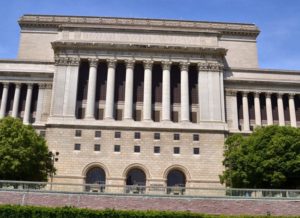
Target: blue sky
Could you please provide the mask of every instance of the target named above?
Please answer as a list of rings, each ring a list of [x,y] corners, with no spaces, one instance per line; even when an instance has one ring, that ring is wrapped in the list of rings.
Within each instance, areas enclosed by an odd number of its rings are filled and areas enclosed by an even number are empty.
[[[24,14],[49,14],[72,15],[101,16],[137,17],[148,18],[158,18],[181,19],[212,21],[241,22],[254,23],[260,28],[261,32],[258,41],[259,62],[261,68],[283,69],[300,70],[300,0],[0,0],[0,59],[14,58],[17,56],[19,37],[19,27],[17,23],[18,18]]]

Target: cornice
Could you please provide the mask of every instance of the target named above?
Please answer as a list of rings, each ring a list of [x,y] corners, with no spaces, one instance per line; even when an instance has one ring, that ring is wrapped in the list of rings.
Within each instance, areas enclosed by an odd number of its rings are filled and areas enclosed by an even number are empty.
[[[59,28],[63,25],[67,25],[68,27],[87,28],[87,27],[92,28],[112,26],[124,29],[127,29],[131,27],[137,29],[145,29],[153,30],[157,29],[170,31],[193,32],[205,32],[216,31],[220,33],[220,34],[250,36],[257,37],[260,31],[259,31],[258,27],[253,24],[235,23],[216,22],[194,21],[178,20],[156,19],[130,18],[104,17],[95,17],[73,16],[63,16],[41,15],[25,15],[20,18],[19,23],[20,27],[46,27]]]
[[[66,41],[56,41],[51,43],[53,48],[55,52],[66,49],[83,50],[87,49],[90,50],[112,50],[123,51],[121,50],[130,51],[141,51],[150,52],[154,51],[165,52],[191,53],[202,54],[207,54],[221,56],[225,56],[227,52],[227,49],[219,47],[215,47],[193,46],[185,46],[171,45],[149,44],[128,44],[112,43],[90,42]]]

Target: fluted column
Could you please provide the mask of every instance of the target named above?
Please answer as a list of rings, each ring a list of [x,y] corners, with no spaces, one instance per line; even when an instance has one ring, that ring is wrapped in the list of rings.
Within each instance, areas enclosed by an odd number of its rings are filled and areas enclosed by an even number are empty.
[[[133,94],[134,76],[134,61],[132,60],[127,60],[126,63],[126,72],[125,91],[125,95],[124,114],[124,119],[132,120],[133,110]]]
[[[282,97],[282,93],[278,93],[277,96],[278,113],[279,120],[279,124],[280,126],[284,126],[285,125],[284,110],[283,102]]]
[[[273,120],[272,109],[271,94],[272,93],[266,93],[266,103],[267,119],[267,125],[273,125]]]
[[[151,61],[147,61],[145,62],[144,63],[144,84],[143,109],[143,120],[148,120],[148,121],[152,120],[151,114],[152,110],[152,68],[153,62]]]
[[[95,104],[96,90],[97,74],[97,70],[98,60],[96,59],[89,59],[90,66],[89,71],[88,89],[87,98],[87,103],[85,117],[86,118],[92,119],[96,117],[94,115],[95,111]]]
[[[291,93],[290,95],[289,93],[289,106],[290,118],[290,122],[292,127],[297,127],[296,114],[295,105],[294,98],[295,94]]]
[[[33,84],[27,84],[27,90],[26,99],[25,108],[23,122],[25,124],[29,124],[30,118],[31,102],[32,98],[32,94]]]
[[[244,126],[243,130],[246,131],[250,131],[249,116],[248,98],[248,94],[247,92],[243,92],[242,100],[243,106],[243,120]]]
[[[255,92],[254,95],[254,99],[255,115],[255,122],[256,126],[261,126],[261,115],[260,100],[260,94],[259,92]]]
[[[185,122],[188,121],[189,121],[189,112],[190,114],[189,105],[189,89],[188,70],[188,63],[182,63],[180,64],[181,72],[181,87],[180,91],[181,95],[181,121]]]
[[[114,100],[115,82],[115,74],[116,60],[112,59],[108,60],[108,64],[107,83],[106,95],[105,110],[105,114],[104,118],[107,119],[113,119],[114,117]]]
[[[3,86],[2,97],[1,101],[0,114],[0,119],[4,117],[5,115],[7,101],[8,95],[9,83],[4,83]]]
[[[19,101],[20,97],[21,85],[22,84],[19,83],[15,84],[15,90],[13,103],[12,116],[13,117],[17,117],[18,115]]]
[[[170,121],[171,119],[171,91],[170,72],[171,62],[164,62],[162,63],[163,71],[163,76],[162,80],[163,84],[162,91],[162,121]]]

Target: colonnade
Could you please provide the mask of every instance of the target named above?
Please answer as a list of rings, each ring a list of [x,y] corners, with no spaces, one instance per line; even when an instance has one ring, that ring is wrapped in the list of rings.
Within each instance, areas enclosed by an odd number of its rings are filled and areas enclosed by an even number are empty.
[[[278,111],[278,124],[281,126],[287,125],[286,124],[287,119],[285,118],[283,98],[284,95],[288,95],[289,120],[292,127],[297,127],[297,123],[295,102],[295,98],[296,94],[294,93],[282,93],[260,92],[239,91],[235,90],[228,90],[229,95],[233,96],[232,115],[232,128],[236,130],[240,129],[239,128],[238,107],[238,93],[240,93],[242,97],[242,102],[241,100],[242,105],[243,121],[242,125],[243,127],[242,131],[250,131],[249,103],[248,97],[250,93],[254,95],[254,103],[255,125],[260,127],[262,124],[261,100],[261,96],[265,97],[266,117],[266,125],[272,125],[274,124],[272,104],[272,100],[271,98],[272,94],[276,96],[277,105]]]
[[[189,62],[179,62],[180,70],[180,117],[180,121],[185,122],[190,122],[189,83]],[[162,112],[161,121],[171,121],[171,74],[170,69],[173,62],[166,61],[162,61]],[[114,119],[114,94],[115,90],[116,64],[117,60],[113,59],[109,59],[107,62],[107,79],[105,104],[104,113],[104,119]],[[85,119],[95,119],[96,87],[98,59],[89,59],[89,72]],[[126,69],[125,88],[124,114],[123,119],[128,120],[133,120],[133,97],[134,75],[135,60],[125,60]],[[152,75],[153,61],[143,61],[144,69],[144,81],[143,104],[143,120],[148,121],[152,120]]]
[[[23,124],[27,124],[31,123],[31,114],[32,100],[34,87],[36,84],[39,88],[37,90],[38,92],[37,103],[35,119],[35,122],[40,122],[41,117],[42,113],[42,109],[44,94],[44,89],[45,89],[47,85],[46,84],[22,83],[18,83],[2,82],[2,87],[3,85],[2,92],[0,110],[0,119],[8,115],[7,112],[7,107],[9,95],[9,92],[13,91],[14,92],[13,97],[13,103],[12,110],[10,115],[13,117],[20,117],[19,112],[19,108],[21,97],[21,89],[23,86],[26,87],[25,108],[24,107]],[[9,89],[14,89],[15,90],[11,90]],[[13,86],[10,85],[15,85]]]

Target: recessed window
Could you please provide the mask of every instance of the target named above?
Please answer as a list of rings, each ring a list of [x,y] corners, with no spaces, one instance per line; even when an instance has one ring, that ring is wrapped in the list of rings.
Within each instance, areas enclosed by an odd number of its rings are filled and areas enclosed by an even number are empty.
[[[41,130],[39,133],[40,136],[44,138],[45,138],[46,134],[46,131],[45,130]]]
[[[180,140],[180,134],[176,133],[173,135],[173,139],[176,140]]]
[[[115,132],[115,138],[121,138],[121,132]]]
[[[159,154],[160,152],[160,146],[154,146],[154,153]]]
[[[199,155],[200,153],[200,148],[196,147],[194,148],[193,149],[193,154],[195,155]]]
[[[121,146],[119,145],[115,145],[114,148],[114,152],[120,152],[121,148]]]
[[[199,141],[199,134],[193,134],[193,141]]]
[[[101,131],[95,131],[95,138],[101,138]]]
[[[135,145],[134,148],[134,153],[140,153],[140,146],[139,145]]]
[[[135,132],[134,135],[134,139],[140,139],[141,137],[141,136],[140,132]]]
[[[160,140],[160,133],[154,133],[154,139],[156,140]]]
[[[80,130],[75,130],[75,136],[77,137],[81,137],[82,135],[82,131]]]
[[[180,154],[180,147],[174,147],[173,150],[174,154]]]
[[[94,147],[94,151],[100,151],[101,146],[99,145],[101,144],[95,144]]]
[[[74,150],[75,150],[79,151],[81,148],[81,144],[75,144],[74,146]]]

